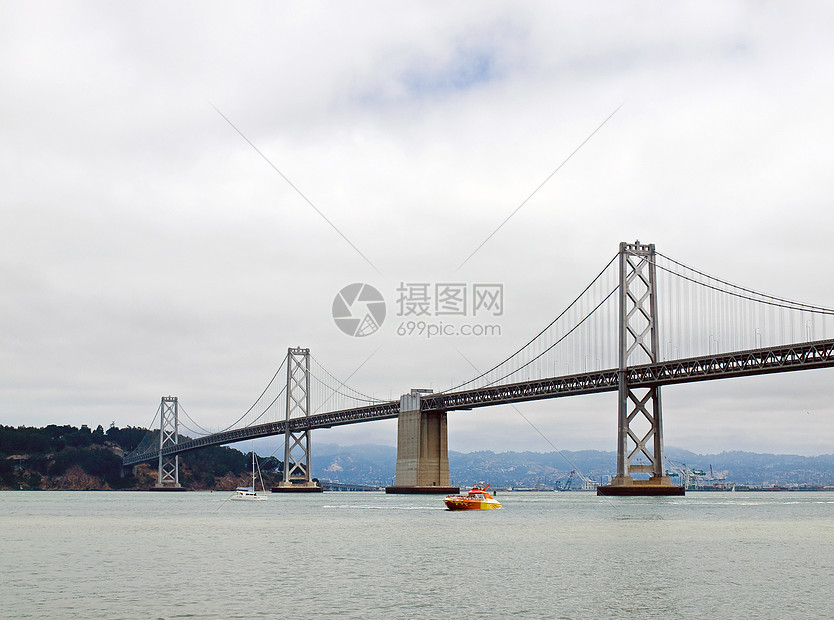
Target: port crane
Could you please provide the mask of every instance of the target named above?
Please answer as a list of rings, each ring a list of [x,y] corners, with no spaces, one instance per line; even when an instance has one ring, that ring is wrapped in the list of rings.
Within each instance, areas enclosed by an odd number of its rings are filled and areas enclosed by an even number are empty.
[[[684,462],[680,465],[676,464],[667,457],[666,460],[669,466],[670,471],[666,471],[668,476],[679,476],[682,485],[685,489],[693,489],[702,486],[702,480],[707,475],[705,471],[688,468]]]
[[[577,470],[571,470],[569,475],[561,487],[562,491],[572,490],[572,486],[574,478],[578,478],[581,483],[581,490],[592,490],[597,489],[598,483],[592,480]]]

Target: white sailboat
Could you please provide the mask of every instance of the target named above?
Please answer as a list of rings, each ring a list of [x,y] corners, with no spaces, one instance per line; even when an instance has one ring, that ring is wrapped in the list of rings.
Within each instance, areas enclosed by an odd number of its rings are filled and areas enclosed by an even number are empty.
[[[255,490],[256,470],[256,459],[254,447],[254,443],[253,441],[252,454],[252,486],[248,487],[237,487],[234,494],[230,499],[234,500],[255,501],[265,501],[267,498],[265,494],[265,489],[263,485],[262,477],[261,476],[262,488],[262,494],[260,494]],[[259,465],[258,467],[258,474],[260,474]]]

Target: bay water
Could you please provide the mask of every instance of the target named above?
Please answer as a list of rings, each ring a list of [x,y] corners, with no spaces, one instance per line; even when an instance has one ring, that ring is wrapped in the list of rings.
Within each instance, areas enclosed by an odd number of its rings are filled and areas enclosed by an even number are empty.
[[[834,618],[834,492],[694,492],[676,498],[602,498],[587,492],[550,493],[524,492],[498,494],[501,510],[449,512],[440,497],[337,492],[309,495],[270,495],[267,502],[234,502],[226,492],[0,492],[0,616],[10,618],[459,618]]]

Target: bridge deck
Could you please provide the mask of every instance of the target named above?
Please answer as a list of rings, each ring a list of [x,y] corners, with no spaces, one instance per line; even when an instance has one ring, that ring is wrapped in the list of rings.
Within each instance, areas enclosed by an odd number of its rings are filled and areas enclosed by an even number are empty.
[[[834,338],[778,347],[770,347],[717,355],[703,356],[630,367],[626,371],[626,381],[630,387],[647,387],[830,367],[834,366]],[[616,391],[619,386],[619,371],[615,369],[604,370],[449,393],[428,394],[422,398],[422,409],[449,411],[594,393]],[[390,401],[372,405],[289,420],[289,432],[394,418],[399,415],[399,401]],[[222,432],[166,447],[162,451],[163,457],[196,449],[286,433],[288,422],[282,421]],[[127,455],[122,462],[126,466],[157,459],[161,452],[157,448],[143,453]]]

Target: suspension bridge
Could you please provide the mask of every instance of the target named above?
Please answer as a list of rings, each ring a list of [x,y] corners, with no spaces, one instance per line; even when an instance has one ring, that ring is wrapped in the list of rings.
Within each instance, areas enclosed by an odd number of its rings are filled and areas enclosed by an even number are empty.
[[[441,392],[414,390],[397,400],[380,400],[354,390],[331,374],[304,348],[290,348],[277,372],[254,404],[226,429],[208,433],[184,412],[176,397],[163,397],[156,414],[160,425],[123,461],[124,467],[154,460],[158,466],[158,488],[178,487],[178,455],[192,450],[274,435],[285,436],[283,480],[276,490],[297,491],[318,490],[311,477],[311,430],[393,418],[398,418],[396,481],[387,491],[395,493],[446,493],[456,489],[450,486],[447,447],[447,412],[497,405],[604,392],[617,392],[617,472],[608,485],[598,487],[599,495],[678,495],[684,488],[672,485],[664,466],[661,387],[667,385],[831,367],[834,363],[834,310],[766,294],[714,277],[657,252],[653,244],[621,243],[617,253],[569,306],[524,345],[495,366],[465,382]],[[191,435],[180,437],[181,426]]]

